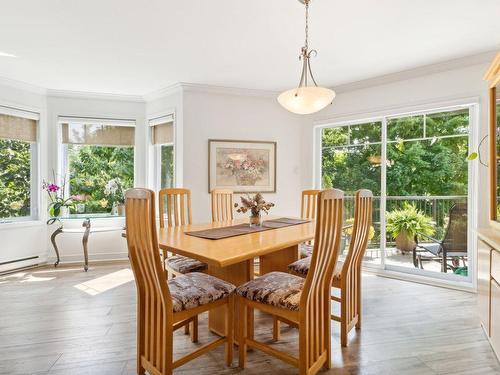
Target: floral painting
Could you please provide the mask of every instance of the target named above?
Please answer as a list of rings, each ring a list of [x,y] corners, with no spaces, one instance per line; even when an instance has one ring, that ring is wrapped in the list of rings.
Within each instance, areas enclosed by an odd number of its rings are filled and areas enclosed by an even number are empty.
[[[276,164],[276,142],[209,140],[209,190],[216,188],[224,188],[231,189],[236,192],[275,192]]]

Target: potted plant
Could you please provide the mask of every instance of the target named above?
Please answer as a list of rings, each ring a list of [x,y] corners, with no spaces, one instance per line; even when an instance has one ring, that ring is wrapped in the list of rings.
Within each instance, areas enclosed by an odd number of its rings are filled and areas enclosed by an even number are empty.
[[[238,213],[245,213],[250,211],[250,226],[260,226],[262,223],[261,213],[264,212],[267,214],[272,207],[274,207],[274,203],[268,202],[265,201],[261,193],[257,193],[252,197],[247,194],[247,197],[240,197],[241,201],[241,206],[236,203],[234,205]]]
[[[104,195],[109,198],[106,201],[106,205],[111,202],[112,208],[112,214],[115,215],[124,216],[125,212],[124,197],[124,191],[122,181],[118,178],[114,178],[109,180],[104,189]],[[101,206],[102,204],[105,202],[101,202]]]
[[[418,232],[427,235],[432,235],[434,232],[434,227],[431,218],[425,215],[412,204],[405,203],[402,209],[397,209],[387,213],[387,219],[386,230],[396,241],[396,248],[404,252],[412,251],[417,247],[414,239]]]
[[[56,218],[62,216],[66,216],[69,212],[69,208],[73,207],[73,197],[66,197],[65,178],[63,183],[61,187],[54,182],[47,182],[44,180],[42,185],[42,189],[46,191],[48,195],[50,202],[48,208],[49,215],[53,218]],[[55,174],[54,179],[55,181]]]

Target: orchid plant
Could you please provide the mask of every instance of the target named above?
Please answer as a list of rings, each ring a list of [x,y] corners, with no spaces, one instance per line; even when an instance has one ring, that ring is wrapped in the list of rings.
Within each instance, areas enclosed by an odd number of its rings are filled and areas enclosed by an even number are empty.
[[[61,208],[66,207],[70,208],[73,207],[75,201],[74,197],[66,197],[66,180],[65,176],[62,180],[63,182],[61,186],[56,183],[56,176],[53,171],[53,182],[48,182],[43,179],[42,189],[46,191],[48,195],[50,201],[49,206],[49,215],[52,217],[59,217],[61,214]]]
[[[120,179],[118,178],[114,178],[110,180],[109,180],[104,189],[104,195],[108,197],[109,201],[113,204],[123,204],[124,202],[124,192],[123,185]],[[106,199],[106,203],[107,205],[107,201]]]

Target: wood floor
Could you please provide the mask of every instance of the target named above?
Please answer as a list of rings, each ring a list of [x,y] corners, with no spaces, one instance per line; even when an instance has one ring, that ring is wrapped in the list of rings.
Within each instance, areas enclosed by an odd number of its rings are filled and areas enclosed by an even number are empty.
[[[135,374],[135,313],[135,288],[127,262],[90,267],[89,273],[84,273],[81,267],[41,268],[0,277],[0,374],[65,374],[113,375]],[[348,349],[340,349],[338,324],[334,324],[332,329],[333,369],[323,374],[453,374],[457,375],[500,374],[500,367],[480,327],[476,311],[476,297],[472,294],[378,277],[366,274],[364,278],[364,325],[361,332],[351,331]],[[296,374],[297,370],[260,352],[250,352],[248,358],[248,370],[224,367],[223,350],[219,349],[178,369],[177,374]],[[271,321],[268,316],[258,315],[256,319],[256,337],[260,340],[271,340]],[[292,352],[297,349],[297,334],[292,328],[285,328],[278,346]],[[180,329],[175,335],[176,355],[183,354],[193,346]],[[200,324],[200,344],[208,339],[206,315],[201,317]]]

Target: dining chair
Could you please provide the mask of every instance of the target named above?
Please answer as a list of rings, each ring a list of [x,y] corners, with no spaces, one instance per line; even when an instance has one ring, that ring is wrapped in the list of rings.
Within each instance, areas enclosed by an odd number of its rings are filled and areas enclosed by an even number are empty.
[[[185,225],[192,223],[191,201],[191,190],[182,188],[167,188],[159,191],[159,206],[160,226],[161,228]],[[167,251],[163,251],[164,262],[164,266],[167,272],[177,276],[191,272],[203,272],[208,268],[207,264],[195,259],[175,254],[169,257]]]
[[[309,220],[315,220],[317,212],[317,200],[319,193],[322,191],[320,190],[312,189],[302,191],[301,197],[301,218]],[[312,241],[308,241],[308,242],[301,244],[299,248],[301,257],[304,258],[312,255],[313,246]]]
[[[234,205],[233,191],[229,189],[213,189],[211,192],[212,216],[212,222],[220,222],[229,221],[234,219],[233,209]]]
[[[353,327],[357,329],[361,329],[361,317],[362,313],[361,305],[362,301],[361,290],[361,270],[363,257],[367,247],[370,232],[372,217],[372,209],[373,195],[371,191],[363,189],[355,192],[355,205],[354,220],[348,254],[343,262],[337,262],[336,267],[333,274],[332,287],[340,289],[340,297],[332,296],[331,299],[336,302],[340,303],[340,317],[332,314],[330,318],[340,323],[341,329],[341,346],[346,347],[348,342],[347,338],[348,334]],[[291,273],[299,276],[306,277],[310,271],[311,258],[305,258],[291,264],[288,266]],[[279,331],[279,322],[275,323],[275,329]],[[274,332],[274,337],[279,339],[279,332]]]
[[[142,375],[146,372],[153,375],[171,375],[173,370],[219,346],[225,344],[225,361],[229,367],[232,361],[233,337],[234,285],[203,273],[195,272],[168,280],[164,272],[158,250],[154,195],[153,191],[146,189],[131,189],[126,192],[126,225],[128,250],[137,290],[137,374]],[[173,332],[191,321],[201,313],[223,306],[226,307],[225,336],[203,346],[191,353],[175,360],[173,356]]]
[[[319,192],[314,247],[310,271],[305,279],[288,273],[280,272],[271,272],[239,286],[236,290],[239,319],[238,335],[239,343],[239,367],[245,368],[247,347],[259,350],[276,357],[298,368],[301,375],[317,373],[322,367],[330,368],[331,355],[330,318],[330,286],[339,248],[342,224],[343,200],[344,193],[340,190],[332,189]],[[299,355],[296,357],[278,350],[267,344],[254,340],[251,318],[254,308],[275,316],[299,329]]]

